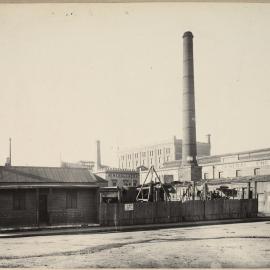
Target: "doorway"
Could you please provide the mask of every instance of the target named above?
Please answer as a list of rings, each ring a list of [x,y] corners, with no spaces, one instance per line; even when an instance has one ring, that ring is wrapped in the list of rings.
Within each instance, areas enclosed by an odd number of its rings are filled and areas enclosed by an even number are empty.
[[[47,194],[40,194],[39,197],[39,223],[42,224],[48,224],[48,216],[49,218],[48,214],[47,199]]]

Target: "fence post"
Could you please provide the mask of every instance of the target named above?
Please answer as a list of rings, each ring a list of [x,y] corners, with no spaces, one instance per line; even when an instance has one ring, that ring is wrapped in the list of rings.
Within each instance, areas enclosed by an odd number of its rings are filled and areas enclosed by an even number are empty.
[[[203,220],[206,220],[206,200],[203,200]]]
[[[113,204],[114,206],[114,224],[116,228],[118,225],[119,218],[118,215],[118,210],[117,212],[118,208],[118,203]]]

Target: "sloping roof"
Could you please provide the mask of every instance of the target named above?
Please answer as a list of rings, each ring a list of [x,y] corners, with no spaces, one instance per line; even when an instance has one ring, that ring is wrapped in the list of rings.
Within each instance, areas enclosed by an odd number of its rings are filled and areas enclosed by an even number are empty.
[[[51,167],[44,167],[22,166],[13,166],[9,167],[5,166],[0,166],[0,184],[8,183],[12,184],[26,183],[73,183],[82,184],[99,185],[102,178],[98,178],[92,173],[88,169],[82,168],[73,168]]]
[[[108,181],[104,179],[96,174],[94,174],[95,177],[99,182],[107,184],[106,183],[108,184]]]

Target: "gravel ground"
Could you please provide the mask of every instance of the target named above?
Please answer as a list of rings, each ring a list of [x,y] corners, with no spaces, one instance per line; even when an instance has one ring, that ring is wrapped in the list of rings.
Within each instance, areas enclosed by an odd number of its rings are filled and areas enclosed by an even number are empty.
[[[218,225],[146,231],[90,234],[75,235],[44,236],[21,238],[7,238],[0,239],[0,267],[8,267],[12,268],[19,267],[74,268],[102,267],[107,268],[140,268],[144,267],[173,268],[188,268],[192,267],[209,268],[217,268],[224,267],[233,268],[237,267],[242,268],[258,267],[263,268],[270,267],[270,222],[260,222],[256,223],[249,223]]]

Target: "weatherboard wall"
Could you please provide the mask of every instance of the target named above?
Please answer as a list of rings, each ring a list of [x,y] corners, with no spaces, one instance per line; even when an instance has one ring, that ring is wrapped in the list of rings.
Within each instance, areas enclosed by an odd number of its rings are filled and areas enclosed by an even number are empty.
[[[35,226],[69,224],[73,224],[98,223],[98,200],[97,194],[98,188],[76,189],[77,193],[77,204],[76,208],[72,209],[67,208],[66,198],[68,189],[60,188],[55,189],[40,190],[34,189],[25,189],[25,198],[24,209],[18,210],[14,210],[14,193],[17,190],[11,189],[0,190],[0,228],[31,226],[29,227]],[[39,194],[47,194],[47,203],[48,221],[44,223],[39,220],[39,216],[38,198]]]

